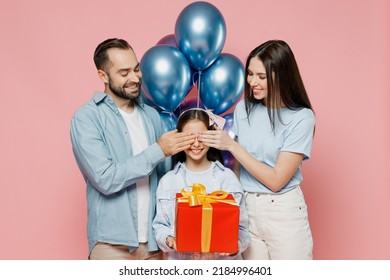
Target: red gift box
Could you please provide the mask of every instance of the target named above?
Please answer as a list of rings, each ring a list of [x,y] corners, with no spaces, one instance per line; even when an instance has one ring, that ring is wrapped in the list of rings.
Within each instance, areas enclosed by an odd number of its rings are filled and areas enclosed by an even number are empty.
[[[235,202],[233,196],[222,191],[218,192],[226,194],[221,198],[215,199],[216,196],[211,194],[212,199],[208,199],[208,195],[203,195],[201,205],[191,206],[191,197],[186,198],[183,192],[176,195],[177,200],[176,207],[176,247],[178,252],[209,252],[236,253],[238,249],[239,216],[240,212],[239,207]]]

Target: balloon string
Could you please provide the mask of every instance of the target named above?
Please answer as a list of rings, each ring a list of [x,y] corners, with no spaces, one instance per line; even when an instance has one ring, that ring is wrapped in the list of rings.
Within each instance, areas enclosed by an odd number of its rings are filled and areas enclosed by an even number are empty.
[[[172,111],[166,111],[164,108],[161,112],[162,114],[166,114],[169,115],[170,118],[172,118],[174,114]]]
[[[171,110],[169,113],[170,118],[172,119],[173,117],[173,112]]]
[[[192,76],[192,85],[195,86],[196,84],[195,79],[197,78],[195,78],[198,73],[199,72],[195,72]]]
[[[200,87],[201,77],[202,71],[200,71],[202,70],[198,71],[198,87],[197,85],[198,91],[197,104],[197,108],[199,108],[200,102]]]

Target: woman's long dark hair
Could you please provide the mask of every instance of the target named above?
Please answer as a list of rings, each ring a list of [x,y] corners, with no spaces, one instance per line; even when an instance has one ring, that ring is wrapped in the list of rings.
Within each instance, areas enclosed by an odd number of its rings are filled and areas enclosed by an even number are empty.
[[[258,100],[254,98],[249,83],[245,83],[245,107],[249,121],[249,114],[256,103],[263,103],[267,108],[271,124],[273,129],[275,128],[275,110],[281,122],[280,113],[280,109],[283,103],[288,108],[294,110],[302,108],[307,108],[313,110],[310,101],[303,83],[295,57],[292,51],[286,42],[279,40],[271,40],[262,44],[251,51],[246,61],[245,72],[246,78],[248,75],[248,69],[251,59],[256,57],[262,62],[266,70],[268,92],[265,105],[264,100]]]
[[[183,112],[180,116],[177,122],[177,126],[176,127],[179,132],[182,132],[183,127],[188,121],[193,120],[198,120],[202,122],[209,130],[215,130],[213,125],[209,126],[209,115],[204,110],[200,109],[190,109]],[[220,150],[210,147],[207,153],[207,159],[211,161],[219,161],[223,164],[223,158],[222,153]],[[173,167],[179,162],[185,162],[186,158],[186,153],[183,151],[173,156]]]

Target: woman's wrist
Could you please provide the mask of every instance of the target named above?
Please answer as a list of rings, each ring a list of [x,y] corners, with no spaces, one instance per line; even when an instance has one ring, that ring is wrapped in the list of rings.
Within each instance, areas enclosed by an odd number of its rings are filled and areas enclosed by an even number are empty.
[[[228,151],[233,154],[236,150],[237,148],[238,143],[234,140],[232,139],[231,143],[228,147]]]

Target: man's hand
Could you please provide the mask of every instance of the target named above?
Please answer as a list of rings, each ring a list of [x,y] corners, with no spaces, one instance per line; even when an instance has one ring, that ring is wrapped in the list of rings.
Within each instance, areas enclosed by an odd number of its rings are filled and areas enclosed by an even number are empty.
[[[173,130],[163,134],[158,140],[157,143],[160,147],[165,155],[166,156],[171,156],[187,149],[193,144],[195,140],[195,136],[191,133],[177,132],[177,130]]]

